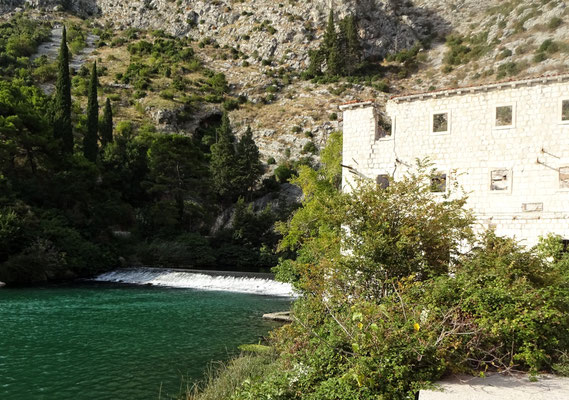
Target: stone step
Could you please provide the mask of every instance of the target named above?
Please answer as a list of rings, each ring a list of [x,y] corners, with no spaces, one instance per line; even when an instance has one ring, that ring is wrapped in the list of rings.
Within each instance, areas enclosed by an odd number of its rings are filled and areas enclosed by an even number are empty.
[[[503,375],[496,373],[489,374],[484,377],[476,377],[465,375],[454,375],[437,382],[438,389],[430,390],[422,390],[419,395],[419,400],[527,400],[569,400],[569,378],[546,374],[538,376],[537,381],[533,381],[528,374]]]

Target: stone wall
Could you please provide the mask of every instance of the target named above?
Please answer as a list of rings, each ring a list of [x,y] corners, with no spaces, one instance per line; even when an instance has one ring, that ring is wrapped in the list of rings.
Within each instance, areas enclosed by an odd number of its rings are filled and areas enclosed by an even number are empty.
[[[529,246],[535,244],[539,236],[554,232],[569,240],[569,75],[527,80],[393,98],[387,103],[386,111],[392,121],[392,131],[383,138],[375,105],[371,102],[344,105],[344,150],[343,159],[344,169],[343,186],[347,191],[358,174],[374,180],[381,175],[388,175],[398,180],[414,165],[417,158],[428,157],[440,173],[446,175],[446,191],[455,186],[463,188],[469,195],[468,205],[473,209],[478,219],[478,229],[494,227],[499,235],[515,236]],[[507,126],[497,126],[497,107],[506,107],[498,109]],[[562,120],[562,100],[567,100],[567,121]],[[433,132],[433,121],[439,119],[439,132]]]

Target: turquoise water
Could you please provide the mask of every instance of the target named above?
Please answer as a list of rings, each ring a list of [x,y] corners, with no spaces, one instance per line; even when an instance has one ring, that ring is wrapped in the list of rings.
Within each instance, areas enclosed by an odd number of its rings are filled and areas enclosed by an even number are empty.
[[[152,287],[119,286],[104,284],[87,284],[78,286],[70,286],[0,290],[0,400],[54,399],[61,400],[94,399],[98,400],[168,399],[181,393],[186,383],[201,378],[210,360],[227,359],[241,343],[254,343],[276,325],[261,319],[263,313],[286,310],[290,304],[289,300],[282,298],[222,292],[212,292]]]

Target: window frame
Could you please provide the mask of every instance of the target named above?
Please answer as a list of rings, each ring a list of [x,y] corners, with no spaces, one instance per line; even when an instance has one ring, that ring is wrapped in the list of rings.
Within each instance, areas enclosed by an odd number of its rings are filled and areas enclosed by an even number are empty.
[[[513,172],[511,168],[500,167],[496,167],[494,168],[490,168],[488,171],[488,191],[492,194],[511,194],[512,192],[513,180]],[[493,190],[492,187],[492,171],[503,170],[507,171],[508,183],[509,181],[508,188],[505,190]]]
[[[447,135],[451,134],[452,125],[451,110],[447,109],[442,110],[432,111],[430,115],[428,132],[432,135]],[[434,132],[434,116],[440,114],[447,114],[447,130],[445,131]]]
[[[508,103],[498,103],[494,105],[493,110],[493,129],[497,130],[501,130],[512,129],[516,127],[516,102],[512,102]],[[497,125],[497,109],[503,107],[511,107],[512,109],[512,120],[510,125]]]

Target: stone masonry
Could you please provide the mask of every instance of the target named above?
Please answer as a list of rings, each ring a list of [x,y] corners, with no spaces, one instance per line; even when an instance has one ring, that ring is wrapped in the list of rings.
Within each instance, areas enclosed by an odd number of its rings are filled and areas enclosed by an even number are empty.
[[[373,101],[346,104],[340,107],[344,115],[343,190],[350,190],[358,176],[380,182],[387,176],[397,180],[415,165],[415,160],[428,157],[439,175],[437,196],[441,196],[458,185],[468,193],[468,206],[473,209],[478,221],[478,229],[495,228],[497,235],[516,237],[526,245],[534,245],[540,236],[553,232],[569,240],[569,75],[559,75],[498,83],[480,86],[393,97],[386,104],[387,125]]]

